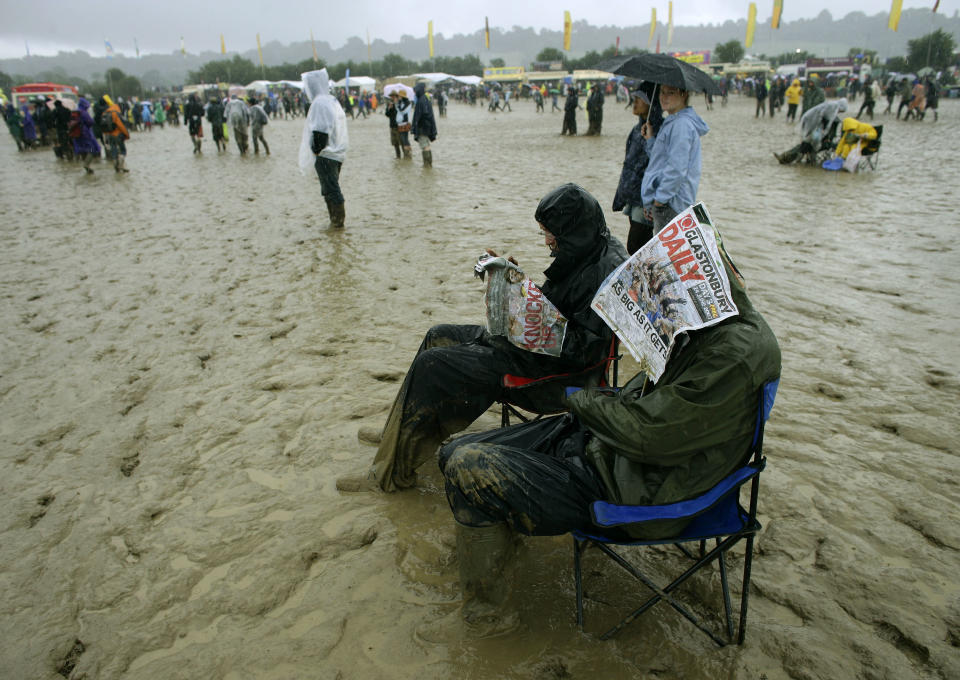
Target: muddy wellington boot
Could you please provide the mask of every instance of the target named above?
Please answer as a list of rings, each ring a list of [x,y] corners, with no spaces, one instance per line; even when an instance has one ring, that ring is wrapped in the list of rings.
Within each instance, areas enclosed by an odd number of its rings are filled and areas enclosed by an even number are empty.
[[[331,215],[331,228],[340,229],[344,228],[345,220],[345,203],[331,205],[330,209]]]
[[[462,595],[462,605],[459,609],[436,621],[418,626],[415,636],[422,642],[445,644],[468,638],[476,639],[503,636],[519,629],[519,613],[508,604],[511,587],[510,567],[513,550],[513,535],[506,522],[487,527],[469,527],[457,523],[457,547]]]
[[[424,167],[432,167],[432,150],[424,150],[422,153],[423,163]]]

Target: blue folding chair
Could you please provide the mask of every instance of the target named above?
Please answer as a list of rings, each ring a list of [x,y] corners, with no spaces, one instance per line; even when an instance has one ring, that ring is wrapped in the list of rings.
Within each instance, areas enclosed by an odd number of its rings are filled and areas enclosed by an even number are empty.
[[[730,593],[724,556],[738,541],[746,540],[737,643],[742,644],[745,637],[750,575],[755,534],[761,529],[761,524],[756,520],[760,472],[764,469],[766,460],[762,455],[764,425],[773,406],[780,379],[765,384],[761,391],[754,436],[748,455],[749,462],[699,497],[666,505],[648,506],[626,506],[597,501],[591,505],[591,514],[596,527],[609,529],[626,525],[638,526],[644,523],[691,518],[690,522],[680,535],[660,540],[624,541],[582,531],[573,531],[577,619],[578,628],[583,629],[583,588],[581,570],[582,552],[593,544],[654,593],[649,599],[602,635],[601,639],[608,639],[660,601],[665,601],[718,644],[724,646],[733,640],[734,635]],[[692,575],[714,561],[718,562],[725,609],[727,640],[720,638],[685,606],[670,594]],[[610,546],[642,546],[674,544],[694,563],[668,585],[661,588]],[[740,503],[740,487],[751,481],[749,508],[745,509]],[[691,553],[683,544],[695,541],[700,543],[699,557]],[[707,553],[706,544],[707,539],[716,539],[716,546]]]

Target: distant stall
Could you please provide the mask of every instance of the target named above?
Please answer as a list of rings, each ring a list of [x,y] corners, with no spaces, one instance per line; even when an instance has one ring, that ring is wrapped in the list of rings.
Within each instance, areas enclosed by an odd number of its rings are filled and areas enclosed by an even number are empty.
[[[73,86],[47,82],[31,83],[13,87],[11,91],[11,99],[16,108],[33,99],[50,97],[54,99],[71,100],[74,105],[67,108],[74,108],[79,98],[78,89]]]
[[[358,88],[361,92],[366,91],[374,91],[376,87],[376,80],[373,78],[365,76],[350,76],[349,78],[345,78],[334,82],[332,87],[343,88],[347,87],[347,83],[349,80],[349,88]]]

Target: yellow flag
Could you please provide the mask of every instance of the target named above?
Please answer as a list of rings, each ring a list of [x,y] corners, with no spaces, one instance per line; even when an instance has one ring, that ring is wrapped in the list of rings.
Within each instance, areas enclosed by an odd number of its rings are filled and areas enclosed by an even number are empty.
[[[781,16],[783,7],[783,0],[774,0],[773,5],[773,13],[771,21],[771,25],[772,29],[779,29]]]
[[[429,54],[430,58],[434,58],[434,52],[433,29],[433,20],[428,21],[428,34]]]
[[[668,3],[668,33],[667,42],[668,46],[672,43],[673,31],[673,5],[672,0]]]
[[[313,58],[315,65],[318,64],[319,61],[317,53],[313,34],[311,28],[310,33],[310,37],[312,46],[313,54]]]
[[[259,62],[262,67],[264,66],[262,51],[259,33],[257,33],[256,36],[259,59]]]
[[[902,0],[892,0],[892,2],[888,24],[888,28],[896,32],[898,30],[898,26],[902,9]]]
[[[564,51],[570,51],[572,25],[571,16],[569,11],[564,11]]]
[[[657,22],[656,13],[656,9],[652,7],[651,14],[651,25],[650,32],[648,40],[648,50],[652,44],[653,39],[655,34]]]
[[[485,46],[488,50],[490,46],[490,41],[489,22],[487,17],[485,17]]]
[[[220,44],[221,54],[226,55],[225,42],[223,34],[220,34]]]
[[[745,43],[744,43],[747,48],[751,47],[753,43],[756,24],[756,18],[757,10],[755,2],[751,2],[749,5],[747,27],[746,32]]]

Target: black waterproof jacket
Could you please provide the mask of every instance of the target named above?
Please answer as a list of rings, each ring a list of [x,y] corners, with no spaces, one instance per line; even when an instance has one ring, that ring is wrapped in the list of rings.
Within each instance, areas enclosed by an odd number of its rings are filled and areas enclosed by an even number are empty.
[[[435,140],[437,136],[437,131],[436,124],[431,103],[425,93],[425,83],[419,83],[415,86],[414,91],[417,97],[413,114],[412,127],[412,132],[415,139],[425,135],[431,142]]]
[[[625,248],[608,230],[601,207],[594,197],[580,186],[571,183],[560,186],[548,193],[540,202],[535,213],[536,220],[554,235],[557,241],[555,261],[543,272],[547,279],[540,288],[545,295],[570,321],[562,347],[561,358],[587,366],[602,360],[609,348],[613,333],[590,306],[594,295],[607,276],[628,257]]]

